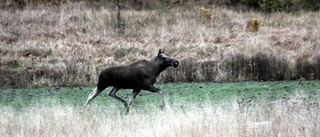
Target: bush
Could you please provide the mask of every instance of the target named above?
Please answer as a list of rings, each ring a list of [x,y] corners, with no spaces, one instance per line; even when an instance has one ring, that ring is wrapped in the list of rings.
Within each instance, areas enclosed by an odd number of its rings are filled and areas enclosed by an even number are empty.
[[[260,8],[265,11],[270,12],[279,11],[283,10],[283,9],[286,5],[288,3],[284,0],[263,0],[260,5]]]
[[[248,7],[248,8],[253,9],[260,10],[268,12],[283,11],[288,11],[307,10],[312,10],[312,11],[320,9],[320,2],[319,4],[318,0],[228,0],[224,1],[218,0],[214,2],[219,5],[235,6],[239,6]]]

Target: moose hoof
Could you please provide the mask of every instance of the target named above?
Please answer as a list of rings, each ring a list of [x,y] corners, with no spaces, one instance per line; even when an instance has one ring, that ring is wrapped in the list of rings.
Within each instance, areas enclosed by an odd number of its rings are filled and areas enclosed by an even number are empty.
[[[165,104],[163,104],[162,106],[161,104],[161,109],[164,110],[165,108]]]
[[[129,112],[129,108],[127,108],[126,113],[127,115]]]

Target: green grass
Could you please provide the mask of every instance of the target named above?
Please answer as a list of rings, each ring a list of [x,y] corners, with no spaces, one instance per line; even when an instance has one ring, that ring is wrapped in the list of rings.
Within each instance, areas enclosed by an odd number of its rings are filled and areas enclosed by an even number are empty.
[[[197,105],[202,105],[212,103],[221,103],[231,101],[237,98],[238,102],[246,104],[257,102],[264,100],[271,102],[281,99],[285,100],[288,99],[298,91],[305,91],[307,94],[309,99],[314,100],[320,100],[320,85],[319,81],[283,81],[281,82],[245,82],[223,83],[214,83],[210,82],[196,83],[178,83],[156,84],[154,85],[165,92],[165,98],[167,103],[171,105],[179,104],[182,108],[187,107],[180,104],[187,104],[191,103]],[[38,105],[52,106],[58,104],[74,106],[80,109],[86,100],[89,94],[94,87],[77,87],[73,88],[69,87],[62,87],[60,88],[36,88],[14,89],[0,89],[0,105],[5,106],[10,106],[18,110],[25,108],[29,106]],[[137,97],[135,101],[135,109],[150,109],[150,106],[160,106],[161,99],[159,94],[146,91],[142,91]],[[89,106],[104,107],[110,107],[110,104],[119,106],[120,108],[123,107],[120,102],[108,96],[111,88],[108,88],[93,100]],[[125,90],[123,89],[118,91],[118,95],[127,100],[127,95],[131,94],[131,90]]]

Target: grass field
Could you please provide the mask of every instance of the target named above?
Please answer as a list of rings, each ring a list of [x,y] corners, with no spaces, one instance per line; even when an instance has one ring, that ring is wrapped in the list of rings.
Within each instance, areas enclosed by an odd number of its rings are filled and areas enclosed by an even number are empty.
[[[1,106],[0,109],[0,136],[260,136],[319,136],[320,120],[320,85],[319,81],[285,81],[281,82],[247,82],[225,83],[179,83],[157,84],[155,85],[165,91],[165,96],[167,107],[165,111],[161,111],[160,106],[160,94],[144,91],[136,98],[134,109],[127,115],[125,115],[125,109],[121,103],[107,96],[109,91],[102,92],[88,107],[87,111],[81,114],[79,112],[88,95],[94,87],[58,88],[2,89],[0,91],[1,96],[0,101]],[[121,90],[118,95],[124,98],[132,91]]]
[[[0,136],[40,136],[94,136],[163,137],[174,136],[237,137],[250,136],[268,137],[272,136],[287,137],[298,136],[315,137],[320,136],[320,82],[315,80],[320,79],[320,15],[318,11],[274,12],[269,14],[251,11],[245,11],[209,5],[196,5],[190,8],[180,7],[165,9],[137,10],[123,8],[121,14],[124,30],[123,34],[118,33],[115,7],[93,6],[84,2],[76,2],[55,6],[27,6],[23,9],[0,9],[0,98]],[[125,116],[125,108],[120,102],[108,96],[110,88],[103,92],[87,106],[87,111],[80,115],[80,110],[97,81],[98,74],[107,67],[127,64],[144,59],[150,60],[160,48],[165,49],[168,55],[180,61],[181,65],[176,69],[169,68],[159,76],[158,81],[164,83],[154,85],[164,91],[167,107],[163,112],[160,108],[161,99],[159,94],[142,91],[135,101],[135,106],[129,114]],[[255,31],[246,28],[252,19],[258,19],[260,23],[259,29]],[[121,90],[118,95],[125,99],[132,91]],[[259,81],[294,80],[298,81],[251,82],[255,80]],[[200,9],[208,10],[209,16],[202,14]],[[40,87],[38,88],[12,88],[14,87]],[[226,81],[249,81],[228,83]]]

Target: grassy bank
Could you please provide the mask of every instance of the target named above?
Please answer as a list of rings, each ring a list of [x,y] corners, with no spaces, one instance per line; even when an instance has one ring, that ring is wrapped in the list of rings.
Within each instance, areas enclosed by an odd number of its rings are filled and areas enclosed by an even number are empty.
[[[295,81],[291,82],[251,82],[229,83],[181,83],[159,84],[155,85],[165,91],[167,106],[166,111],[161,111],[160,106],[160,98],[157,93],[143,92],[136,99],[134,109],[126,116],[124,112],[125,110],[121,103],[107,96],[108,91],[102,92],[89,106],[86,112],[82,114],[79,113],[81,107],[86,99],[92,88],[60,88],[50,89],[46,88],[32,89],[6,89],[1,91],[0,135],[3,136],[261,136],[265,137],[270,136],[320,136],[319,125],[320,112],[319,103],[320,94],[318,81]],[[126,98],[128,91],[119,91],[120,96]]]
[[[140,10],[124,9],[121,13],[124,26],[124,35],[119,35],[117,27],[116,13],[112,8],[86,5],[81,3],[70,3],[54,7],[46,7],[40,6],[23,8],[19,10],[1,9],[0,24],[1,29],[0,36],[0,80],[0,87],[9,87],[45,86],[64,85],[94,85],[97,81],[97,76],[101,70],[109,66],[124,65],[142,59],[151,59],[157,52],[159,48],[166,49],[167,54],[181,61],[181,67],[176,70],[170,69],[162,75],[159,80],[164,82],[177,81],[183,82],[188,81],[230,81],[253,80],[279,80],[320,79],[319,18],[318,12],[302,12],[289,13],[277,12],[269,14],[250,11],[239,11],[218,7],[210,7],[210,5],[203,5],[210,13],[210,19],[199,12],[200,5],[188,8],[177,7],[172,9]],[[260,27],[258,31],[252,32],[246,29],[247,22],[251,20],[256,17],[260,22]]]
[[[168,103],[175,104],[176,102],[185,103],[189,103],[197,105],[201,105],[207,103],[213,103],[230,102],[235,96],[239,102],[246,104],[252,102],[264,100],[271,102],[280,99],[286,100],[289,99],[288,95],[291,95],[298,91],[304,91],[308,95],[308,99],[315,100],[320,99],[319,88],[320,88],[319,81],[281,81],[279,82],[243,82],[221,83],[204,82],[200,83],[179,83],[157,84],[155,86],[163,90],[167,96],[166,100]],[[45,104],[49,105],[52,103],[71,105],[79,108],[83,105],[89,94],[95,87],[52,87],[50,88],[36,88],[14,89],[2,89],[0,93],[1,97],[0,104],[4,106],[11,106],[19,110],[33,105]],[[152,93],[148,91],[142,91],[138,96],[136,100],[138,107],[148,108],[148,104],[160,105],[160,95],[156,93]],[[108,105],[117,104],[123,108],[122,104],[110,97],[108,95],[112,88],[107,88],[93,101],[91,105],[96,106],[103,106],[108,107]],[[126,99],[131,94],[132,90],[121,90],[117,93],[123,98]],[[186,105],[181,107],[187,107]]]

